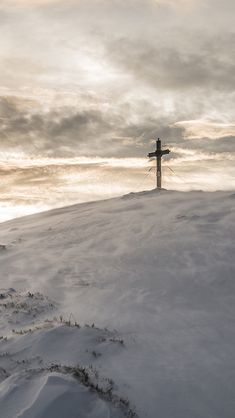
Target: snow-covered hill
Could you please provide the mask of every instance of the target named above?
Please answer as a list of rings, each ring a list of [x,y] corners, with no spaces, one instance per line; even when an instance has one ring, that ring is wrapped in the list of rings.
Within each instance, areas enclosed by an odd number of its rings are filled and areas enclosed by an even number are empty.
[[[152,418],[234,418],[235,404],[235,326],[235,265],[234,256],[235,194],[231,192],[174,192],[161,190],[133,194],[105,201],[83,204],[10,221],[0,225],[0,265],[1,279],[0,302],[0,402],[1,418],[97,418],[133,416]]]

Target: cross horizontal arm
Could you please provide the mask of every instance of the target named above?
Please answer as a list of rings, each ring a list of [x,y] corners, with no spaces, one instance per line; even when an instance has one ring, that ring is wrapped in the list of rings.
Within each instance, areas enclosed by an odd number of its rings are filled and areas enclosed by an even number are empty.
[[[149,153],[148,156],[149,158],[156,157],[156,151]]]
[[[161,151],[161,155],[169,154],[170,152],[170,151],[168,148],[167,150],[163,150]]]
[[[170,153],[170,150],[166,149],[168,150],[157,150],[148,154],[149,159],[150,158],[160,156],[165,155]]]

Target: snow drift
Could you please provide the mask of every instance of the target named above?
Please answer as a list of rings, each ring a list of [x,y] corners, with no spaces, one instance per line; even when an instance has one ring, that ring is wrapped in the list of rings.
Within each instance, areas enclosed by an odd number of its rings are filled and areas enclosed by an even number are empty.
[[[96,418],[134,416],[153,418],[234,418],[235,394],[234,350],[235,338],[234,317],[235,313],[234,212],[235,194],[231,192],[174,192],[161,190],[132,194],[109,200],[77,205],[6,222],[0,225],[0,261],[1,269],[0,312],[0,394],[1,418],[61,418],[92,417]]]

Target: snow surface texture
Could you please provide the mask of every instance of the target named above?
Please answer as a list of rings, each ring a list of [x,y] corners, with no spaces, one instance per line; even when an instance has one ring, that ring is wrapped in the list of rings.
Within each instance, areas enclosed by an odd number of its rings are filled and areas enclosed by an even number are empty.
[[[161,190],[134,194],[105,201],[77,205],[15,220],[0,225],[0,263],[1,267],[0,314],[0,402],[1,418],[97,418],[135,416],[142,418],[235,418],[235,326],[235,267],[234,256],[235,194],[231,192],[174,192]]]

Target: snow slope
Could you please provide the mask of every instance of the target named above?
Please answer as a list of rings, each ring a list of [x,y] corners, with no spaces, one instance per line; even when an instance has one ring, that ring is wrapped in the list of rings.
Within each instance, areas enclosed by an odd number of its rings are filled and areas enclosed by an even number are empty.
[[[235,192],[179,192],[154,190],[103,201],[77,205],[6,222],[0,225],[0,270],[1,274],[0,307],[0,396],[1,418],[78,418],[92,417],[96,418],[134,416],[153,418],[234,418],[235,404],[235,326],[235,263],[234,258]]]

